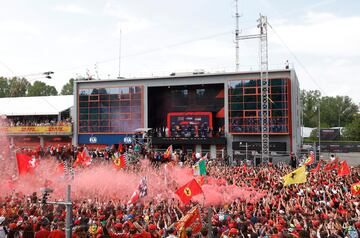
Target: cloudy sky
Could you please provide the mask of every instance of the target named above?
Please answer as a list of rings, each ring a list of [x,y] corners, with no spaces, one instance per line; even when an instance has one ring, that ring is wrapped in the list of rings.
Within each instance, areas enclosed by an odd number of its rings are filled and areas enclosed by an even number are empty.
[[[117,78],[119,70],[119,43],[121,28],[121,76],[132,77],[167,75],[172,72],[185,72],[201,69],[211,72],[235,71],[235,54],[233,38],[235,18],[235,0],[72,0],[64,1],[26,0],[0,0],[0,76],[26,76],[30,81],[41,80],[60,89],[71,77],[91,75],[96,78]],[[357,74],[360,63],[360,0],[304,0],[300,1],[278,0],[239,0],[240,17],[240,25],[243,35],[257,33],[256,22],[260,12],[267,16],[272,27],[269,31],[269,58],[270,68],[282,68],[286,59],[296,68],[302,89],[320,89],[324,95],[350,95],[356,103],[360,103],[360,78]],[[258,69],[258,40],[249,40],[240,42],[240,70]],[[41,79],[40,72],[55,71],[53,79]]]

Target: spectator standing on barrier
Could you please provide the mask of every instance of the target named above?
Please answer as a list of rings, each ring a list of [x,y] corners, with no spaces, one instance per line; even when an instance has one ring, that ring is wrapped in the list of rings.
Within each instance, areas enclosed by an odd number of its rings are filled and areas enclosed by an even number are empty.
[[[297,166],[297,160],[296,155],[292,152],[291,151],[290,158],[290,165],[292,168],[296,168]]]

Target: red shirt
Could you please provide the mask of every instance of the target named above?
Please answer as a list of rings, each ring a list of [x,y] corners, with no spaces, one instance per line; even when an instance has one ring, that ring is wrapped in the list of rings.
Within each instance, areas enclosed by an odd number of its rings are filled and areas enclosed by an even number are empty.
[[[35,238],[48,238],[48,237],[50,233],[51,232],[45,229],[41,229],[41,230],[35,233]]]
[[[65,238],[65,232],[60,230],[53,230],[53,232],[52,230],[48,236],[48,238]]]

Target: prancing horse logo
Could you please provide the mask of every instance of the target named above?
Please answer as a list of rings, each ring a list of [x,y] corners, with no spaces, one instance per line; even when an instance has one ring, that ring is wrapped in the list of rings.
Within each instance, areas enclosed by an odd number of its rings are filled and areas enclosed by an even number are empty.
[[[184,190],[184,194],[187,196],[191,196],[191,189],[189,187],[185,187]]]

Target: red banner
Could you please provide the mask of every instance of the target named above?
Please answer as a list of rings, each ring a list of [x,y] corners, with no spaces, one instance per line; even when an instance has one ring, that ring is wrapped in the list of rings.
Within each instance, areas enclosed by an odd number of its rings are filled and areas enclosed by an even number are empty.
[[[191,227],[192,231],[192,234],[196,234],[200,232],[202,227],[202,225],[200,213],[199,208],[196,206],[195,206],[184,216],[176,223],[175,222],[175,227],[180,233],[180,237],[186,237],[185,234],[185,232],[186,228]]]

